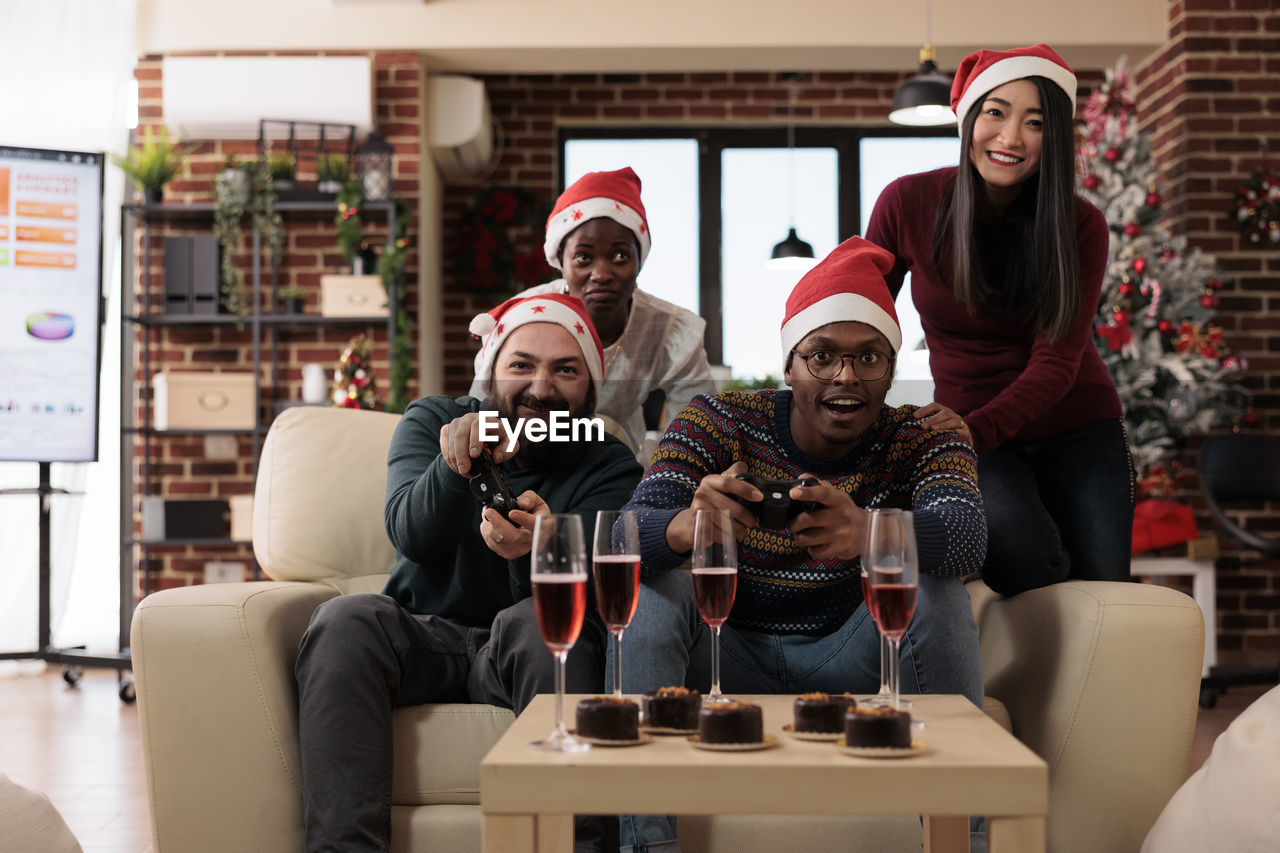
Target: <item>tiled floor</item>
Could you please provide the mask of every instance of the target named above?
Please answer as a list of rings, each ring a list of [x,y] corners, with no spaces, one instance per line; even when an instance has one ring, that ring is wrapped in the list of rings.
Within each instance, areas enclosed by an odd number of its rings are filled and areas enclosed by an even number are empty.
[[[48,794],[88,853],[151,853],[137,707],[119,701],[115,673],[109,669],[87,670],[77,689],[63,683],[60,668],[0,662],[0,772],[22,785]],[[1208,756],[1214,740],[1244,708],[1269,688],[1259,687],[1234,688],[1222,696],[1213,710],[1200,710],[1192,752],[1191,769],[1198,768]]]

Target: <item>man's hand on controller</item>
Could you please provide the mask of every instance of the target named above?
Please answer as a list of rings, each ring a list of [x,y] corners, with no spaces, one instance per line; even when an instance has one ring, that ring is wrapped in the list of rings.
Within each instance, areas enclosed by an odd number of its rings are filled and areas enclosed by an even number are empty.
[[[666,530],[667,543],[673,552],[680,554],[688,553],[692,548],[695,514],[698,509],[718,509],[729,510],[732,519],[735,540],[743,538],[747,530],[756,526],[756,519],[750,508],[735,500],[734,495],[755,503],[762,500],[763,496],[758,489],[736,478],[738,474],[747,472],[747,465],[739,460],[720,474],[710,474],[703,477],[688,508],[683,510],[673,517]]]
[[[817,509],[799,514],[793,519],[788,528],[793,535],[797,544],[808,549],[812,557],[819,559],[833,558],[848,561],[860,555],[864,547],[868,512],[858,507],[847,493],[840,491],[825,481],[819,480],[819,485],[795,487],[788,494],[793,501],[808,501],[820,504]]]
[[[510,510],[510,521],[503,518],[501,514],[492,508],[486,507],[482,510],[482,521],[479,528],[483,539],[491,550],[508,560],[517,559],[530,553],[534,528],[537,515],[550,515],[549,506],[533,490],[527,490],[515,499],[519,508]]]
[[[479,456],[486,445],[495,464],[499,464],[513,457],[519,450],[518,443],[511,451],[507,450],[509,440],[505,429],[499,420],[499,441],[495,444],[486,444],[480,440],[479,414],[474,412],[465,414],[442,427],[440,431],[439,440],[442,455],[449,468],[461,476],[468,477],[474,476],[472,460]]]

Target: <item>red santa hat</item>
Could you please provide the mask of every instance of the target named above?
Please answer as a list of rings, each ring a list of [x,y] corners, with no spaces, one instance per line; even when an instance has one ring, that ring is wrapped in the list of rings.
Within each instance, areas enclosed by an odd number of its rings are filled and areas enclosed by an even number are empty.
[[[825,325],[838,322],[862,322],[881,332],[896,353],[901,345],[901,333],[892,298],[884,279],[896,261],[891,253],[855,235],[841,244],[800,279],[788,298],[781,333],[783,352],[788,355],[806,335]]]
[[[582,301],[571,295],[554,293],[510,298],[487,313],[476,315],[470,322],[468,331],[484,340],[476,361],[476,375],[487,381],[492,375],[494,362],[504,342],[513,330],[528,323],[553,323],[566,329],[578,343],[594,386],[599,390],[603,376],[603,347]]]
[[[1006,83],[1031,76],[1045,77],[1060,87],[1068,96],[1074,114],[1076,100],[1077,80],[1071,67],[1048,45],[1041,43],[1030,46],[1003,51],[980,50],[969,55],[961,62],[955,74],[950,97],[951,105],[961,126],[967,113],[985,94]]]
[[[642,266],[649,252],[651,241],[645,212],[641,199],[641,181],[631,168],[625,167],[617,171],[587,173],[565,190],[557,200],[553,211],[547,220],[544,250],[547,262],[555,269],[561,269],[560,248],[566,237],[581,225],[592,219],[610,218],[633,232],[638,242],[639,252],[637,270]]]

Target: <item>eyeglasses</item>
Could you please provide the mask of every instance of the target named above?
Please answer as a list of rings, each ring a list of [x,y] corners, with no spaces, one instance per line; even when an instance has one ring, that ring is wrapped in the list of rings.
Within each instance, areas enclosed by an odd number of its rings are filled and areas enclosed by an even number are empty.
[[[842,373],[846,359],[851,362],[855,374],[860,380],[869,382],[881,379],[888,373],[893,362],[893,356],[871,349],[856,353],[839,354],[829,350],[817,349],[807,354],[792,350],[794,355],[803,360],[810,374],[818,379],[826,381],[834,380]]]

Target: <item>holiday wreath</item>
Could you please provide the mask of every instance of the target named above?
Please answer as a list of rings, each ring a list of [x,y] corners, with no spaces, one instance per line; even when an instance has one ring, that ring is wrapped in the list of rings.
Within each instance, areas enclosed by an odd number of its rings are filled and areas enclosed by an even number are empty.
[[[1270,171],[1255,173],[1250,180],[1240,185],[1237,191],[1234,210],[1237,223],[1242,235],[1253,244],[1268,243],[1280,245],[1280,172]]]
[[[513,292],[544,282],[552,272],[543,254],[543,236],[551,205],[542,197],[523,187],[504,186],[488,188],[479,193],[463,213],[454,252],[455,270],[467,289],[477,291]]]

